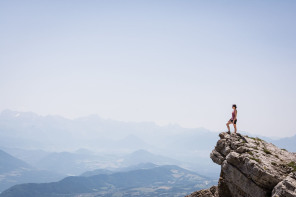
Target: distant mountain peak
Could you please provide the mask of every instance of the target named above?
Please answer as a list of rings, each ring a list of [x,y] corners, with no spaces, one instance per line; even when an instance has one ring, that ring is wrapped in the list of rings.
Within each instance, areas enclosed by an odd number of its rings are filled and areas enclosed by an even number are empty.
[[[0,117],[6,119],[14,119],[16,118],[29,119],[27,120],[32,119],[30,120],[36,119],[42,117],[37,114],[32,112],[25,112],[15,111],[7,109],[1,112]]]
[[[4,151],[0,150],[0,174],[3,173],[1,170],[4,171],[10,170],[14,170],[20,168],[33,168],[30,165],[25,162],[21,160],[16,158],[9,154]]]

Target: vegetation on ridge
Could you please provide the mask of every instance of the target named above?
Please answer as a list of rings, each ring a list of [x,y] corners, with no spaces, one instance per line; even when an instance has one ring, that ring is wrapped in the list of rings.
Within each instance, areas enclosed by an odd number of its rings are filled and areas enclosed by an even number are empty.
[[[264,148],[263,151],[267,154],[271,154],[271,153],[268,149]]]
[[[296,170],[296,163],[294,161],[290,161],[292,162],[288,163],[288,166],[292,168],[293,170],[291,171],[295,172]]]
[[[259,163],[261,163],[261,160],[253,157],[251,157],[249,158]]]

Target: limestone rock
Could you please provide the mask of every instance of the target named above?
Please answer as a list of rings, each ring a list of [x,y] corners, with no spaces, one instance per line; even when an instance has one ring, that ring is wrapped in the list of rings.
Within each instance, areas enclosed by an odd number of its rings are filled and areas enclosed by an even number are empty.
[[[191,194],[185,197],[218,197],[218,190],[217,186],[212,186],[211,188],[203,190],[198,191]]]
[[[296,196],[296,174],[291,172],[296,171],[296,154],[279,148],[272,144],[258,138],[254,138],[234,133],[230,134],[223,132],[219,134],[220,138],[210,156],[213,161],[222,167],[217,190],[218,192],[217,196],[224,197],[261,197],[274,196],[272,197]],[[209,190],[202,190],[195,193],[202,197],[205,197],[209,195]]]
[[[274,188],[272,192],[272,197],[295,197],[296,195],[296,173],[291,173],[282,181],[277,184]]]

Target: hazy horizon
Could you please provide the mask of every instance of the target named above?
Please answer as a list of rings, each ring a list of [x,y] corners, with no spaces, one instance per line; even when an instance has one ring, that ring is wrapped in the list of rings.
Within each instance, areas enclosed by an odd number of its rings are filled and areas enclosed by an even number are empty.
[[[20,111],[8,109],[7,109],[0,111],[0,114],[3,114],[5,112],[27,113],[32,113],[40,117],[47,117],[49,116],[62,118],[67,120],[74,121],[83,118],[88,118],[94,116],[102,120],[111,121],[116,121],[124,123],[140,123],[138,124],[144,123],[153,124],[160,127],[178,127],[186,129],[202,129],[211,132],[217,133],[217,135],[221,132],[225,132],[225,129],[219,130],[211,130],[207,128],[203,127],[185,127],[176,123],[160,124],[156,123],[158,122],[150,121],[130,121],[118,120],[110,118],[102,117],[101,115],[97,114],[90,114],[71,118],[56,114],[46,114],[42,115],[32,111]],[[296,135],[278,137],[278,136],[259,135],[256,133],[251,133],[247,131],[242,130],[238,130],[238,132],[242,132],[245,134],[249,134],[254,135],[254,137],[258,136],[262,137],[266,137],[275,140],[294,136]],[[20,114],[19,113],[16,117],[16,118],[20,116]],[[230,130],[233,131],[233,129]]]
[[[227,130],[225,125],[231,116],[231,106],[235,103],[238,107],[238,129],[263,136],[283,137],[296,135],[294,116],[296,109],[296,77],[296,50],[295,1],[194,1],[190,0],[180,1],[67,1],[26,1],[14,0],[0,2],[1,43],[0,48],[0,90],[1,94],[0,111],[7,109],[19,111],[30,111],[42,115],[59,115],[70,119],[95,114],[107,119],[140,122],[154,122],[159,125],[177,124],[185,128],[196,128],[203,127],[213,131]]]

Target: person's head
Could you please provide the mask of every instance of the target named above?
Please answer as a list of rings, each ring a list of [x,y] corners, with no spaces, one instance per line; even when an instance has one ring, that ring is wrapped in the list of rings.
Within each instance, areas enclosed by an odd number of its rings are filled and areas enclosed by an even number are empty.
[[[238,108],[237,107],[236,104],[233,104],[232,107],[234,109]]]

